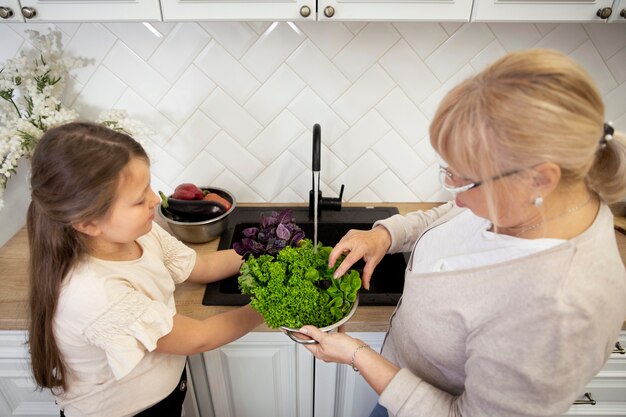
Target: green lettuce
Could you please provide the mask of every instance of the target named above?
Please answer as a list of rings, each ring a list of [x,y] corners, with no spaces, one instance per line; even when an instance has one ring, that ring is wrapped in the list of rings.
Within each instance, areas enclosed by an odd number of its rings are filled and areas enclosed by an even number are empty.
[[[319,243],[316,253],[310,239],[303,239],[297,247],[288,246],[280,250],[275,258],[270,255],[250,256],[242,265],[238,281],[241,293],[251,295],[251,304],[264,318],[268,326],[272,328],[283,326],[298,328],[306,324],[324,327],[339,321],[348,313],[356,299],[358,290],[361,286],[361,278],[357,271],[351,270],[340,279],[333,279],[333,273],[342,260],[339,260],[332,269],[328,269],[328,258],[332,249]]]

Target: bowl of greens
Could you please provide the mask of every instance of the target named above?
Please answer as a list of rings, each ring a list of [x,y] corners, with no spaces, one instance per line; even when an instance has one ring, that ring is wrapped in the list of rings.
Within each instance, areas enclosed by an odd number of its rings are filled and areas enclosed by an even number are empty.
[[[235,250],[244,256],[245,260],[241,267],[238,282],[241,293],[251,295],[251,306],[263,316],[268,327],[284,329],[292,339],[291,333],[305,325],[313,325],[325,331],[332,331],[350,319],[358,305],[358,291],[361,287],[361,277],[357,271],[351,270],[339,279],[334,279],[333,274],[340,261],[332,268],[328,268],[328,259],[332,248],[324,245],[320,242],[316,245],[309,239],[303,238],[304,234],[295,223],[288,212],[274,213],[269,218],[262,218],[260,226],[243,232],[247,241],[234,245]],[[296,235],[297,239],[294,243],[292,235]]]

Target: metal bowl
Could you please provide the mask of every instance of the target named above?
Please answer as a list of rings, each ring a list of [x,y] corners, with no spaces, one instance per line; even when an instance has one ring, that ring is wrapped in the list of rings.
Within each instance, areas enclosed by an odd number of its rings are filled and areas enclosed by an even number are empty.
[[[171,217],[171,213],[166,213],[161,205],[157,211],[159,216],[167,223],[172,234],[181,240],[190,243],[205,243],[213,240],[219,237],[226,228],[229,217],[236,207],[236,201],[234,195],[223,189],[212,187],[198,187],[204,190],[208,190],[217,194],[227,199],[232,204],[229,210],[217,217],[208,220],[198,221],[180,221],[178,216],[176,221]]]
[[[319,329],[323,332],[331,332],[339,328],[343,324],[350,320],[356,311],[357,307],[359,303],[359,298],[357,293],[357,297],[354,301],[350,311],[339,321]],[[301,334],[298,329],[290,328],[285,326],[281,326],[280,329],[284,331],[288,337],[297,343],[302,344],[314,344],[318,342],[312,339],[304,339],[296,336],[296,334]]]

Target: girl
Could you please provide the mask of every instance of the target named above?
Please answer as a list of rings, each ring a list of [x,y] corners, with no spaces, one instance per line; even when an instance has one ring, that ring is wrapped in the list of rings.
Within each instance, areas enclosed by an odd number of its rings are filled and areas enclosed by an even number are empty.
[[[29,340],[34,378],[38,385],[53,390],[64,416],[106,416],[180,416],[185,391],[184,374],[186,356],[213,349],[235,340],[262,323],[262,319],[249,305],[201,321],[176,314],[174,296],[175,284],[183,282],[209,283],[237,273],[242,259],[232,250],[214,252],[201,256],[174,238],[153,222],[155,209],[160,200],[150,187],[149,159],[140,144],[127,135],[91,123],[70,123],[50,130],[40,139],[32,159],[32,201],[28,210],[27,224],[30,248],[30,316]]]

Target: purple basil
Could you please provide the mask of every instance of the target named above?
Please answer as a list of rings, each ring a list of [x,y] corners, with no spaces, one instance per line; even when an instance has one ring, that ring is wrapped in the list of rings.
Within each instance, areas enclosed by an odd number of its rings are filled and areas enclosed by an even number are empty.
[[[291,209],[285,209],[280,212],[273,211],[269,216],[261,216],[259,227],[251,227],[247,228],[242,231],[243,237],[241,242],[235,242],[232,247],[240,255],[245,257],[251,255],[257,257],[262,254],[266,254],[276,256],[280,250],[287,246],[296,246],[304,238],[305,234],[296,223]]]
[[[276,228],[276,236],[280,239],[282,239],[286,241],[290,239],[291,235],[290,231],[289,230],[286,226],[281,223]]]

